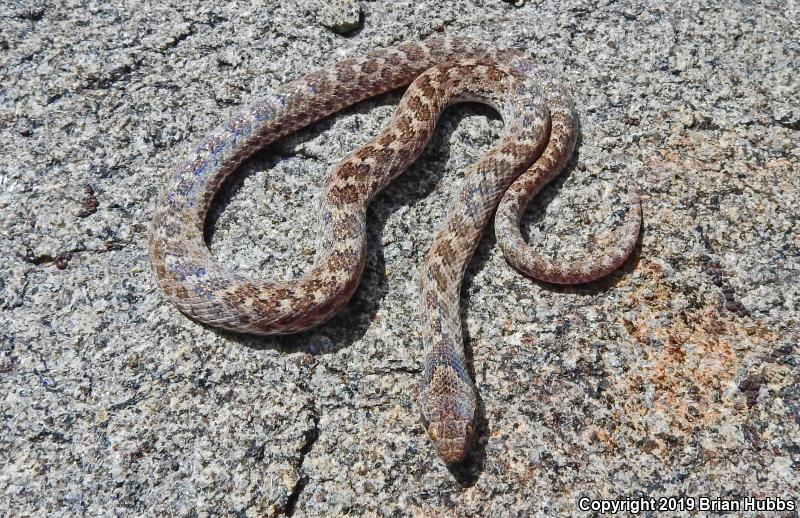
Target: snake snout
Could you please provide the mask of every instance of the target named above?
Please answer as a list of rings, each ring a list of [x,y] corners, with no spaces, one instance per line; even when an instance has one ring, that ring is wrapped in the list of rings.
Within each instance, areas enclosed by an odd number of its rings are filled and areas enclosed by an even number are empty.
[[[428,365],[427,373],[423,378],[420,396],[421,414],[423,425],[434,443],[441,458],[448,464],[455,464],[462,461],[469,451],[472,443],[475,427],[476,398],[474,388],[461,362],[450,362],[437,365]]]
[[[455,464],[461,462],[466,456],[470,448],[473,439],[474,427],[472,420],[448,420],[450,421],[431,422],[427,427],[427,431],[434,443],[441,458],[448,464]]]

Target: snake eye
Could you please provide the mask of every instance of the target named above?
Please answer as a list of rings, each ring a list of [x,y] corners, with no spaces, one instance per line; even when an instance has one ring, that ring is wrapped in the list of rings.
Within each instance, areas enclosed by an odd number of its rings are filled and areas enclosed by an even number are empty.
[[[427,429],[429,435],[432,440],[434,441],[438,440],[438,434],[435,427],[431,427]]]
[[[474,427],[472,423],[467,423],[466,428],[466,433],[467,437],[473,436],[472,435],[474,431]]]

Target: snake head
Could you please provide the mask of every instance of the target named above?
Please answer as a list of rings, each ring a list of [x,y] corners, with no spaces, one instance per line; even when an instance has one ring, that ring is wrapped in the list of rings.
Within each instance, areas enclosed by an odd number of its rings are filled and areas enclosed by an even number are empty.
[[[463,370],[452,366],[439,364],[432,367],[429,376],[424,376],[420,397],[423,425],[434,443],[441,458],[448,464],[455,464],[464,460],[472,445],[475,428],[475,411],[476,401],[475,392],[470,379]]]
[[[474,424],[472,419],[467,420],[452,420],[435,422],[429,422],[426,427],[427,432],[433,441],[440,457],[448,464],[456,464],[464,460],[472,444],[474,432]]]

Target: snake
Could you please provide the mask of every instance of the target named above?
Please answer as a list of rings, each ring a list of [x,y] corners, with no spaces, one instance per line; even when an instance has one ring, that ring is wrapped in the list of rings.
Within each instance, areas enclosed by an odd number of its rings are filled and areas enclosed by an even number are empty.
[[[529,277],[548,283],[575,284],[599,279],[620,267],[635,248],[642,220],[640,200],[633,192],[622,222],[581,258],[551,259],[526,242],[520,231],[521,218],[532,198],[565,167],[574,150],[578,129],[576,112],[566,86],[518,49],[494,47],[469,38],[436,36],[417,42],[408,42],[342,59],[275,89],[242,108],[202,139],[173,173],[156,205],[149,233],[148,252],[156,281],[170,300],[184,315],[209,326],[247,334],[274,335],[296,333],[322,324],[338,312],[353,296],[365,268],[367,254],[366,223],[368,206],[378,192],[412,164],[426,148],[443,109],[458,102],[478,102],[490,106],[502,117],[504,130],[497,143],[465,173],[462,188],[452,200],[430,248],[418,266],[423,363],[419,393],[421,421],[442,460],[449,466],[463,462],[474,445],[477,425],[476,390],[466,364],[459,307],[461,286],[466,268],[493,213],[496,239],[508,263]],[[212,203],[224,180],[247,158],[266,145],[360,101],[407,86],[392,119],[375,138],[340,160],[326,178],[319,197],[316,254],[309,270],[300,277],[288,280],[253,279],[226,268],[213,257],[204,238],[204,225]]]

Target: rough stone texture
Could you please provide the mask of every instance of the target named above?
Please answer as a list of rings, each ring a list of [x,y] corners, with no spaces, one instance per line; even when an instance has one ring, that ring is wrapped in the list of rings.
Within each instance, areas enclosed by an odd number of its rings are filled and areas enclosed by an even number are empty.
[[[360,3],[355,0],[313,0],[312,5],[316,12],[316,21],[320,24],[340,34],[346,34],[360,27],[362,12]]]
[[[800,391],[798,377],[800,91],[797,2],[709,1],[678,3],[549,1],[527,3],[383,1],[365,3],[365,28],[346,39],[315,23],[315,13],[293,2],[182,2],[179,7],[143,0],[136,2],[4,2],[0,8],[0,410],[0,507],[16,515],[306,515],[339,514],[424,515],[575,514],[581,496],[611,498],[634,496],[788,497],[800,491]],[[450,471],[439,461],[418,420],[419,333],[416,321],[416,269],[465,167],[489,147],[501,132],[501,123],[484,107],[450,109],[423,159],[376,199],[370,211],[370,256],[364,282],[345,312],[317,330],[293,337],[260,339],[215,332],[182,317],[156,288],[146,257],[146,232],[157,195],[170,171],[194,143],[236,107],[332,59],[435,33],[469,36],[526,50],[570,81],[583,134],[570,171],[539,197],[525,221],[525,233],[550,254],[577,254],[619,219],[620,190],[631,184],[645,195],[643,238],[636,258],[608,280],[570,290],[537,284],[509,269],[490,236],[483,241],[463,286],[465,331],[481,399],[481,437],[469,464]],[[324,174],[339,157],[377,133],[400,97],[393,94],[367,102],[272,146],[247,162],[221,195],[209,230],[211,247],[223,263],[251,274],[290,278],[307,268],[314,253],[314,198]]]

